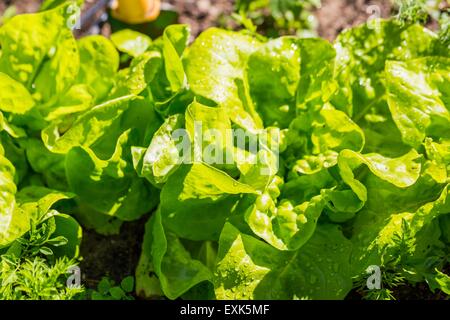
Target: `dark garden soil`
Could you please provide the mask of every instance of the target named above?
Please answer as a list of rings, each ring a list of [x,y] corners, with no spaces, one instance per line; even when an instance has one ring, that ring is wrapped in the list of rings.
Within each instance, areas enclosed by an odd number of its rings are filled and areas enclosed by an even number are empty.
[[[370,16],[385,18],[389,17],[391,14],[392,6],[390,0],[322,0],[322,7],[317,10],[316,14],[319,24],[318,32],[320,36],[331,41],[335,39],[339,33],[345,29],[365,22]]]
[[[102,236],[92,231],[85,230],[81,250],[82,258],[81,267],[84,281],[87,287],[94,288],[102,276],[108,276],[117,282],[126,276],[133,275],[139,258],[145,223],[148,216],[138,221],[123,224],[120,235],[114,236]],[[392,11],[391,0],[323,0],[322,7],[315,12],[319,25],[318,32],[320,36],[332,41],[342,30],[364,22],[373,14],[388,18]],[[209,27],[223,25],[226,18],[233,12],[234,0],[163,0],[163,8],[174,10],[179,14],[178,22],[190,24],[193,37],[197,36],[201,31]],[[393,295],[400,299],[446,299],[442,293],[432,293],[424,282],[414,286],[406,285],[396,288]],[[33,12],[38,10],[41,0],[0,0],[0,17],[9,5],[15,5],[18,13]],[[109,24],[101,22],[106,10],[102,9],[92,18],[96,21],[93,25],[87,22],[85,28],[78,35],[94,34],[99,33],[109,36],[111,30]],[[87,0],[83,12],[85,13],[99,0]],[[357,292],[353,290],[348,299],[361,299]]]
[[[193,37],[196,37],[201,31],[213,26],[222,25],[224,17],[230,16],[233,11],[234,4],[234,0],[167,0],[180,15],[179,22],[187,24],[191,26],[191,30]]]
[[[389,17],[392,8],[390,0],[323,0],[322,7],[317,10],[316,14],[319,24],[318,32],[321,37],[332,40],[344,29],[361,23],[367,20],[367,18],[378,11],[374,6],[377,6],[381,17]],[[234,0],[163,0],[163,8],[176,11],[179,15],[178,22],[190,24],[193,37],[195,37],[204,29],[214,26],[220,26],[224,25],[233,11]],[[8,5],[15,5],[18,13],[33,12],[37,10],[42,0],[0,0],[0,16]],[[100,33],[108,35],[110,30],[105,24],[91,26],[87,26],[92,28],[83,30],[82,34]],[[83,12],[85,12],[99,0],[86,0]],[[101,15],[106,10],[100,10],[98,15],[94,16],[95,20],[99,19]]]
[[[82,278],[86,286],[94,289],[103,276],[107,276],[119,283],[125,276],[134,275],[140,254],[147,217],[134,222],[123,224],[119,235],[107,236],[100,235],[93,231],[87,230],[83,230],[83,240],[81,248],[81,255],[83,258],[81,265]]]
[[[34,12],[38,10],[39,6],[42,1],[38,0],[2,0],[4,1],[0,1],[0,16],[8,6],[13,5],[16,7],[18,13],[29,13]]]
[[[322,0],[322,7],[316,10],[315,14],[318,21],[318,35],[333,42],[337,35],[345,29],[362,23],[372,16],[378,16],[383,18],[390,17],[393,8],[391,0]],[[232,27],[229,17],[233,11],[234,0],[162,0],[162,6],[163,10],[167,10],[176,11],[178,15],[178,22],[190,25],[193,38],[209,27],[226,25]],[[86,21],[81,32],[77,32],[78,36],[101,33],[106,36],[110,35],[111,29],[108,23],[101,23],[107,10],[103,9],[96,12],[98,13],[91,17],[94,24]],[[35,12],[38,8],[42,0],[0,0],[0,16],[8,5],[15,5],[18,13]],[[85,0],[85,5],[82,11],[84,13],[88,12],[90,8],[102,0]],[[435,28],[436,23],[430,23],[428,27]]]

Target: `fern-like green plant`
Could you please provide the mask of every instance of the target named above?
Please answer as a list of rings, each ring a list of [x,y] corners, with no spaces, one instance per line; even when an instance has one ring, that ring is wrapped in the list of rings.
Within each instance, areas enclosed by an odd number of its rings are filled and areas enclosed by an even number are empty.
[[[74,259],[70,259],[66,257],[59,258],[55,258],[52,248],[64,245],[68,242],[66,238],[61,236],[51,237],[54,230],[52,225],[54,221],[50,219],[42,223],[34,222],[31,225],[30,231],[22,237],[18,239],[9,247],[7,251],[0,256],[0,300],[67,300],[74,299],[81,294],[85,289],[81,286],[67,286],[67,280],[69,276],[69,272],[78,262]]]
[[[77,263],[75,261],[67,258],[56,259],[54,263],[50,264],[47,259],[39,256],[29,259],[24,259],[18,258],[12,255],[3,255],[0,259],[0,300],[69,300],[73,299],[84,290],[82,287],[70,286],[66,285],[68,270]]]
[[[384,247],[383,251],[386,253],[382,255],[382,260],[380,268],[381,281],[380,282],[380,288],[376,289],[369,289],[367,286],[367,280],[368,274],[365,272],[354,278],[354,287],[361,295],[364,300],[395,300],[394,291],[395,288],[405,283],[405,274],[409,272],[406,268],[408,259],[413,253],[415,246],[415,242],[411,232],[409,223],[403,219],[402,222],[401,230],[393,235],[392,240],[394,244],[391,248],[395,248],[393,252],[386,254],[388,246]]]

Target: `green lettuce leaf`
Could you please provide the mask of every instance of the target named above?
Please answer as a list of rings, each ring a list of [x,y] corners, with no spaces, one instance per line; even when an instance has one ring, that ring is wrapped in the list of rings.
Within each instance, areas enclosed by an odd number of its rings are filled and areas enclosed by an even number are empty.
[[[169,82],[171,91],[173,92],[177,92],[186,87],[187,81],[182,61],[181,56],[187,44],[190,34],[189,27],[185,25],[171,25],[164,30],[163,39],[163,53],[166,76]]]
[[[286,154],[288,161],[293,162],[292,166],[294,172],[305,174],[313,174],[325,168],[329,168],[336,165],[339,152],[345,149],[353,150],[357,152],[362,150],[365,143],[365,137],[363,132],[360,127],[351,120],[344,112],[335,109],[332,105],[327,103],[318,110],[311,109],[301,114],[291,122],[289,130],[287,135],[288,141],[291,145]]]
[[[137,97],[133,95],[128,95],[108,101],[93,108],[78,118],[71,127],[61,134],[61,130],[58,122],[53,123],[43,130],[41,134],[43,142],[50,151],[61,154],[66,154],[72,147],[79,146],[90,147],[106,134],[110,132],[110,127],[114,120],[118,118],[129,106],[129,102]]]
[[[157,211],[155,215],[148,223],[147,230],[145,238],[151,237],[151,246],[151,253],[153,268],[160,282],[161,288],[165,295],[170,299],[175,299],[177,298],[199,283],[212,279],[212,273],[206,266],[196,259],[193,259],[176,235],[165,230],[162,224],[161,216]]]
[[[396,257],[398,253],[398,243],[394,240],[398,237],[411,238],[413,242],[412,248],[412,252],[400,252],[403,254],[409,254],[409,257],[426,257],[431,245],[437,242],[441,233],[435,230],[431,232],[427,232],[434,221],[440,216],[450,213],[450,205],[448,187],[447,185],[442,191],[437,199],[433,199],[429,202],[422,205],[421,202],[426,199],[418,199],[410,200],[406,203],[412,210],[401,208],[390,207],[386,210],[372,202],[368,209],[363,211],[358,214],[355,222],[352,239],[354,246],[354,252],[352,256],[352,269],[355,274],[361,272],[370,265],[382,265],[382,262]],[[404,205],[404,195],[399,194],[391,201],[397,201]],[[382,186],[378,185],[380,195],[386,194],[386,189]],[[413,203],[421,205],[416,209],[410,205]],[[374,199],[379,199],[379,196],[373,195]],[[405,222],[408,228],[404,228]],[[414,196],[413,192],[410,196]]]
[[[297,251],[291,252],[279,251],[263,242],[252,237],[241,233],[230,224],[226,224],[222,232],[219,243],[218,260],[214,278],[214,284],[217,299],[311,299],[343,299],[351,289],[352,285],[350,270],[350,256],[352,245],[342,234],[338,227],[331,225],[321,225],[307,244]]]
[[[80,71],[77,78],[77,83],[89,86],[95,92],[96,100],[98,103],[107,96],[111,90],[114,84],[114,79],[119,66],[119,56],[112,43],[107,39],[101,36],[89,36],[78,40],[78,48],[80,56]]]
[[[335,65],[336,52],[332,45],[327,40],[316,38],[311,38],[307,39],[301,39],[297,41],[300,49],[301,60],[300,73],[300,80],[296,99],[297,109],[303,111],[310,107],[322,104],[329,101],[336,90],[336,84],[333,78],[334,67]]]
[[[181,165],[179,169],[169,177],[161,192],[160,207],[162,217],[164,225],[181,237],[192,240],[217,240],[226,220],[231,214],[235,205],[238,201],[241,194],[252,194],[256,193],[255,189],[250,186],[238,182],[222,171],[203,163],[196,163],[188,165],[186,164]]]
[[[256,109],[261,115],[265,126],[276,125],[286,129],[295,113],[295,99],[300,77],[300,50],[295,37],[282,37],[268,42],[260,47],[256,51],[252,53],[248,59],[248,63],[246,74],[249,84],[250,93]]]
[[[60,236],[64,237],[68,240],[67,244],[63,246],[57,246],[52,248],[55,257],[78,257],[80,253],[80,248],[82,237],[82,229],[78,222],[72,217],[68,215],[64,214],[60,214],[53,217],[55,220],[55,230],[52,234],[52,238]]]
[[[131,131],[126,131],[121,136],[117,142],[115,151],[111,158],[107,160],[102,160],[97,157],[93,151],[88,148],[82,147],[75,147],[70,150],[66,157],[66,174],[70,190],[74,192],[77,196],[78,201],[99,212],[108,215],[114,216],[126,221],[134,220],[147,213],[156,205],[156,200],[157,192],[142,179],[137,176],[131,163],[131,146],[135,145],[136,135]]]
[[[146,35],[136,31],[128,29],[124,29],[111,34],[111,40],[118,50],[127,54],[133,57],[136,57],[141,55],[149,48],[153,41]]]
[[[6,190],[11,198],[2,199],[2,204],[5,210],[1,217],[0,247],[2,248],[9,245],[14,241],[29,231],[32,223],[39,223],[55,213],[49,211],[55,203],[61,200],[73,198],[72,194],[52,190],[42,187],[31,186],[21,190],[16,194],[10,192],[15,190],[15,185],[10,182],[9,185],[10,190]],[[15,198],[11,197],[15,194]]]
[[[325,199],[319,195],[312,198],[297,205],[286,199],[278,199],[282,185],[282,179],[276,176],[268,187],[266,191],[256,198],[255,202],[244,212],[245,220],[254,234],[263,239],[276,248],[280,250],[296,250],[303,246],[310,238],[314,233],[318,219],[320,216],[325,205]]]
[[[4,156],[3,152],[3,148],[0,148],[0,191],[0,213],[0,246],[4,246],[6,243],[11,242],[11,233],[14,234],[14,231],[10,232],[10,227],[14,218],[15,204],[15,195],[17,190],[16,186],[14,182],[15,168],[8,159]],[[22,224],[18,229],[22,230],[27,227]]]
[[[199,36],[189,49],[183,60],[185,70],[190,87],[195,94],[199,96],[207,99],[225,108],[231,120],[239,126],[248,130],[254,132],[262,127],[261,120],[255,111],[249,98],[245,79],[245,69],[249,56],[261,45],[259,41],[251,37],[238,33],[212,28],[206,31]]]
[[[79,69],[79,55],[75,39],[67,25],[67,21],[64,13],[67,5],[58,8],[40,13],[16,16],[9,20],[0,30],[0,41],[2,45],[2,54],[0,58],[0,71],[8,75],[25,86],[29,90],[33,92],[38,100],[47,102],[55,99],[59,94],[63,93],[73,84]]]
[[[450,59],[441,57],[431,57],[403,62],[388,62],[386,65],[386,85],[388,92],[388,101],[390,110],[393,118],[402,135],[404,142],[416,148],[420,146],[426,137],[441,139],[450,139],[450,91],[448,87],[450,80]]]
[[[35,106],[35,103],[32,97],[26,88],[19,82],[15,80],[6,74],[0,72],[0,111],[18,114],[25,114]]]
[[[358,197],[363,202],[367,201],[367,189],[355,176],[353,171],[363,164],[367,166],[371,173],[383,180],[388,182],[400,188],[406,188],[417,182],[421,172],[421,163],[417,161],[422,157],[414,149],[402,157],[393,159],[384,157],[378,154],[369,154],[363,155],[350,150],[344,150],[339,154],[338,163],[341,176],[343,180],[353,191]]]
[[[336,54],[335,76],[341,88],[332,100],[338,108],[359,118],[366,114],[378,99],[383,99],[385,94],[384,79],[384,72],[386,61],[391,60],[405,60],[432,55],[446,55],[446,50],[440,47],[437,35],[420,25],[412,25],[402,26],[395,20],[389,20],[373,19],[365,24],[345,31],[339,35],[335,42]]]
[[[140,148],[136,147],[132,149],[133,155],[133,163],[140,177],[144,177],[149,181],[156,186],[161,186],[162,183],[166,182],[171,173],[172,173],[177,169],[181,159],[180,156],[179,151],[173,138],[173,132],[178,129],[183,127],[184,123],[184,116],[177,114],[167,118],[161,127],[156,131],[148,148]]]

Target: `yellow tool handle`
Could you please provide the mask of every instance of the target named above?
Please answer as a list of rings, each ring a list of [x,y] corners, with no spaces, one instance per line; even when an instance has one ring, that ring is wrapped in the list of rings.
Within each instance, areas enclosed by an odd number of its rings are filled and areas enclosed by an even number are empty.
[[[161,3],[160,4],[160,0],[116,0],[113,6],[112,14],[114,18],[129,24],[139,24],[152,21],[156,19],[159,16]]]

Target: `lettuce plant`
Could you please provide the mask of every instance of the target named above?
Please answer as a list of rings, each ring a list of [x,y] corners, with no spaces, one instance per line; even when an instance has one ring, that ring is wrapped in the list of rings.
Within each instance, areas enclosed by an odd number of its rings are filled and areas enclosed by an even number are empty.
[[[68,238],[68,248],[77,248],[79,237],[71,237],[78,224],[103,234],[119,233],[122,222],[148,218],[136,275],[136,293],[142,297],[225,299],[344,299],[354,286],[353,282],[371,266],[394,267],[399,279],[413,283],[426,280],[432,290],[440,289],[448,294],[450,277],[443,272],[448,262],[450,231],[449,175],[450,171],[450,49],[432,32],[418,25],[402,25],[394,20],[376,20],[343,32],[333,44],[318,38],[281,37],[272,40],[215,28],[207,29],[189,46],[189,28],[184,25],[170,25],[161,37],[153,40],[127,30],[112,36],[113,42],[98,35],[75,40],[66,25],[67,4],[37,14],[16,16],[0,28],[0,139],[0,250],[6,250],[29,230],[30,222],[53,218],[70,220],[57,234]],[[128,67],[119,69],[120,51],[132,58]],[[72,257],[78,253],[70,250],[62,254]]]

